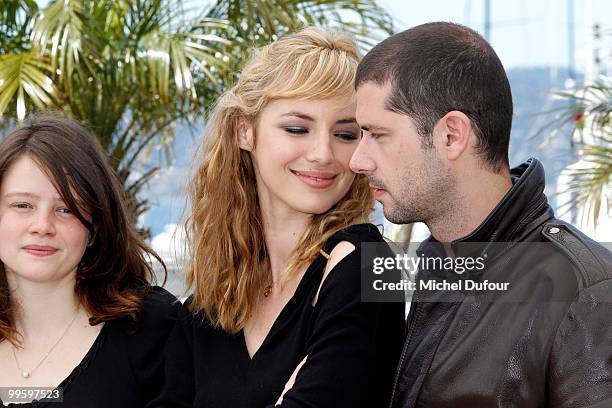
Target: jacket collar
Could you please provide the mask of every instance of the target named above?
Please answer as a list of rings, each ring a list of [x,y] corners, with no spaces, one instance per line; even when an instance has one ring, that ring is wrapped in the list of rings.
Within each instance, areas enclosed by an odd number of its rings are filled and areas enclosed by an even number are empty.
[[[475,231],[464,237],[453,242],[453,244],[461,242],[512,242],[519,238],[532,222],[543,216],[553,217],[554,213],[550,206],[544,193],[545,183],[545,173],[542,163],[533,157],[525,162],[510,170],[513,186]]]
[[[510,170],[513,186],[479,226],[472,232],[466,236],[452,242],[453,249],[463,242],[477,242],[481,243],[492,242],[513,242],[518,240],[532,229],[534,221],[552,218],[554,214],[544,193],[545,181],[545,173],[542,163],[533,157],[525,162]],[[439,242],[431,235],[421,246],[420,250],[432,249],[430,245]]]

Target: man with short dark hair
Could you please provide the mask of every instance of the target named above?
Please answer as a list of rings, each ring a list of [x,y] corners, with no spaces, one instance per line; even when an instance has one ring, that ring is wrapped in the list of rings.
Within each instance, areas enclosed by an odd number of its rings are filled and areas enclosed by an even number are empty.
[[[391,407],[612,407],[612,258],[609,251],[555,217],[544,194],[544,173],[542,165],[534,158],[513,169],[509,169],[508,152],[512,115],[512,97],[506,73],[494,50],[480,35],[465,26],[449,23],[428,23],[394,35],[370,50],[357,70],[357,120],[364,134],[351,160],[352,170],[367,175],[387,218],[395,223],[425,222],[432,234],[419,248],[420,257],[444,256],[455,260],[473,257],[485,261],[485,269],[444,278],[450,282],[458,282],[461,289],[445,292],[417,287],[410,310],[406,339],[393,390]],[[437,272],[419,268],[417,283],[441,277]]]

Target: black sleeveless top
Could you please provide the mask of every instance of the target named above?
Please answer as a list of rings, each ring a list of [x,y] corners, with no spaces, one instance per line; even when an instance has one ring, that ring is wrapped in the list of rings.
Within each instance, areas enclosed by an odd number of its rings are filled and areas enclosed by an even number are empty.
[[[308,355],[306,362],[301,369],[291,390],[286,393],[281,407],[353,408],[364,407],[384,407],[388,405],[393,379],[403,340],[404,303],[361,303],[361,242],[382,242],[382,237],[376,227],[370,224],[361,224],[349,227],[334,234],[324,246],[324,251],[329,254],[339,241],[352,242],[356,249],[340,261],[330,272],[323,283],[315,307],[311,303],[319,288],[327,260],[320,254],[309,266],[292,297],[283,309],[257,352],[250,358],[242,331],[234,335],[212,327],[201,313],[192,314],[184,307],[168,342],[166,385],[162,397],[152,405],[160,407],[235,408],[256,408],[273,407],[296,366]]]
[[[144,407],[160,394],[164,379],[164,349],[167,338],[174,326],[180,304],[175,297],[164,289],[159,287],[152,287],[143,300],[141,320],[136,324],[127,318],[106,322],[89,350],[79,365],[75,367],[69,376],[57,386],[63,388],[63,402],[41,400],[23,404],[8,404],[9,407],[22,408],[133,408]],[[6,362],[0,362],[0,369]],[[0,399],[0,407],[4,406]]]

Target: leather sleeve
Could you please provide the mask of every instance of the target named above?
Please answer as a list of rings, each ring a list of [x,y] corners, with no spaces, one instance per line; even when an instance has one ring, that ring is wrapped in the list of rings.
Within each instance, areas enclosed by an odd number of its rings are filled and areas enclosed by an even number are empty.
[[[549,370],[549,406],[563,408],[612,407],[612,280],[608,279],[581,291],[577,300],[572,303],[564,319],[559,326],[554,341]]]

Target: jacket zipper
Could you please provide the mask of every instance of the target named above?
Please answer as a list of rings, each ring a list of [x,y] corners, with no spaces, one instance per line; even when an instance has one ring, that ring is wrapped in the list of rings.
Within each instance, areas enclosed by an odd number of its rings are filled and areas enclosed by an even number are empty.
[[[411,338],[420,316],[420,303],[418,303],[418,296],[419,292],[416,291],[411,302],[414,306],[414,312],[413,319],[409,322],[410,324],[404,345],[402,351],[396,373],[393,386],[392,391],[389,408],[393,407],[394,400],[399,380],[402,370],[408,348]]]

